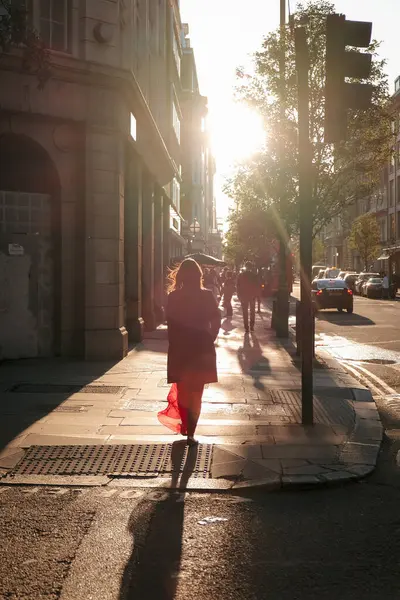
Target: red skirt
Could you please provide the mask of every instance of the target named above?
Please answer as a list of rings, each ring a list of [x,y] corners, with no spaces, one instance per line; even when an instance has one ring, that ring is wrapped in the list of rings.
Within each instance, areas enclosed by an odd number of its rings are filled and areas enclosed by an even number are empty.
[[[178,393],[177,384],[173,383],[168,394],[167,400],[168,404],[167,408],[159,412],[157,416],[159,421],[164,425],[176,433],[180,433],[182,429],[182,418],[179,407],[178,402]]]
[[[187,436],[188,416],[188,411],[194,410],[200,414],[201,408],[201,398],[204,387],[203,383],[195,386],[195,389],[198,393],[198,404],[190,406],[187,387],[183,384],[173,383],[167,397],[168,404],[167,408],[159,412],[157,416],[159,421],[175,433],[180,433]],[[189,387],[191,392],[193,389],[193,383],[192,381]],[[190,401],[193,402],[193,397]]]

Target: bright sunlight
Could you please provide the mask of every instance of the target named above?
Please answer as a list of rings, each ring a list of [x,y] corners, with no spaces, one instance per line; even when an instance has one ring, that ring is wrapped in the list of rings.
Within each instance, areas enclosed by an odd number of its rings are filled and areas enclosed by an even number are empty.
[[[215,105],[211,106],[209,121],[210,132],[212,141],[213,150],[218,159],[219,168],[223,171],[228,168],[234,163],[248,157],[262,147],[265,141],[265,133],[261,116],[256,112],[245,105],[233,102],[224,106]]]

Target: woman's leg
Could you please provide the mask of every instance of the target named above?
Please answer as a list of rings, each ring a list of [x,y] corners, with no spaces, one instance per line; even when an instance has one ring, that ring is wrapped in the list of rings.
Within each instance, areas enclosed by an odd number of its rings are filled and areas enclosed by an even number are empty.
[[[200,386],[196,386],[196,390],[191,390],[190,395],[190,401],[188,406],[187,419],[187,431],[188,439],[193,439],[194,437],[198,421],[200,416],[201,411],[202,393],[203,395],[204,385]]]
[[[178,404],[182,422],[181,431],[182,435],[187,435],[189,439],[193,439],[201,411],[201,406],[202,396],[204,389],[204,385],[195,384],[195,385],[185,381],[177,383],[178,393]]]

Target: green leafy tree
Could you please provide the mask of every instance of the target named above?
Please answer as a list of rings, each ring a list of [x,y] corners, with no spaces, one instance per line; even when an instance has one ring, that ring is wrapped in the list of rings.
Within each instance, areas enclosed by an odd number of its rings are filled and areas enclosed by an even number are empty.
[[[347,140],[334,146],[324,143],[324,109],[326,18],[328,14],[336,12],[333,4],[327,0],[307,1],[298,4],[293,22],[306,22],[310,62],[310,138],[312,150],[313,176],[312,195],[308,202],[314,221],[314,234],[318,232],[347,206],[368,195],[376,188],[382,169],[388,158],[393,141],[390,126],[390,108],[387,77],[384,71],[385,62],[376,55],[379,45],[375,40],[367,50],[373,55],[371,83],[375,85],[371,108],[366,111],[348,111]],[[237,70],[241,82],[238,88],[238,99],[253,107],[262,115],[265,126],[266,143],[262,150],[238,166],[233,176],[226,184],[225,191],[236,203],[238,209],[262,202],[267,207],[271,207],[280,221],[280,228],[286,232],[288,240],[292,233],[298,231],[298,162],[297,81],[293,30],[288,26],[286,32],[285,57],[285,116],[282,122],[280,115],[280,87],[279,60],[282,50],[279,30],[268,35],[264,40],[261,50],[254,55],[254,75]]]
[[[320,263],[320,261],[324,260],[325,254],[325,247],[321,239],[317,237],[316,236],[313,240],[312,255],[313,259],[313,263],[316,264]]]
[[[8,55],[13,54],[21,59],[22,63],[22,70],[33,73],[38,78],[38,87],[42,89],[50,76],[50,56],[48,50],[38,34],[29,24],[29,18],[25,0],[0,0],[0,60]]]
[[[238,265],[249,259],[259,265],[265,264],[269,260],[276,238],[276,233],[271,216],[270,211],[261,205],[250,210],[243,209],[239,211],[232,211],[229,217],[229,229],[225,238],[224,253],[227,259]]]
[[[365,270],[368,270],[370,263],[376,259],[381,251],[380,238],[380,229],[376,217],[372,214],[368,213],[358,217],[354,222],[352,226],[349,238],[349,246],[350,248],[358,251],[363,262]]]

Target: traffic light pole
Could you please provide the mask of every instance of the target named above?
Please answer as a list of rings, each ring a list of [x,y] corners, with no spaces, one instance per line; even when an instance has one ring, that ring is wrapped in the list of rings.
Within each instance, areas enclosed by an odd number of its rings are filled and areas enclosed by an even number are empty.
[[[313,217],[312,196],[312,164],[311,147],[309,137],[309,61],[306,29],[302,27],[297,27],[295,33],[296,66],[298,79],[298,144],[299,178],[300,230],[300,260],[301,282],[301,352],[302,374],[302,424],[307,425],[313,425],[313,418],[313,313],[311,290]]]
[[[289,330],[288,326],[289,314],[289,295],[287,277],[287,260],[286,243],[283,222],[279,234],[279,247],[278,262],[279,274],[277,300],[275,307],[276,311],[276,324],[275,328],[277,337],[285,338],[289,337]],[[281,129],[280,133],[281,153],[281,158],[282,164],[284,158],[283,127],[285,116],[286,91],[285,80],[285,53],[286,31],[286,0],[280,0],[280,42],[281,44],[279,66],[280,76],[280,119]],[[282,191],[281,204],[284,201],[283,194],[284,185],[282,176]]]

